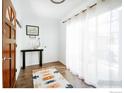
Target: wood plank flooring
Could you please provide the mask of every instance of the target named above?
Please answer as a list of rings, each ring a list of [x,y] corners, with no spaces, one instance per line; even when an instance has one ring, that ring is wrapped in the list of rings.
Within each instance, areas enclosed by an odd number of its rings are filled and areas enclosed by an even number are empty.
[[[32,72],[32,70],[36,69],[45,68],[54,67],[60,71],[60,72],[65,78],[67,80],[75,87],[73,88],[93,88],[93,86],[89,85],[87,85],[84,81],[80,79],[76,76],[72,74],[69,70],[66,69],[65,65],[61,64],[63,63],[57,62],[53,62],[51,63],[42,64],[44,65],[42,67],[38,65],[28,66],[23,70],[24,69],[21,69],[19,74],[18,79],[17,79],[15,88],[33,88]]]

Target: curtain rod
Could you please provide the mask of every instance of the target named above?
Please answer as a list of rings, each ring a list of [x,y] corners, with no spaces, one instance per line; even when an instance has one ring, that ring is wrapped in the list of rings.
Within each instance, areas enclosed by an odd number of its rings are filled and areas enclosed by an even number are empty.
[[[73,18],[75,16],[77,16],[81,14],[79,13],[83,13],[87,11],[87,9],[85,9],[80,12],[74,15]],[[69,18],[66,20],[61,23],[66,23],[68,21],[72,19],[72,17],[71,18]],[[98,4],[96,3],[94,4],[88,7],[91,8],[92,8]]]

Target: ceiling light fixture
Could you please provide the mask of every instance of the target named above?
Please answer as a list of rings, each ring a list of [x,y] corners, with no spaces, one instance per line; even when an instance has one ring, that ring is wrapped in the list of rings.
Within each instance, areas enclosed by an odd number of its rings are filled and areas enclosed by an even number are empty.
[[[66,0],[51,0],[52,3],[56,4],[60,4],[64,2]]]

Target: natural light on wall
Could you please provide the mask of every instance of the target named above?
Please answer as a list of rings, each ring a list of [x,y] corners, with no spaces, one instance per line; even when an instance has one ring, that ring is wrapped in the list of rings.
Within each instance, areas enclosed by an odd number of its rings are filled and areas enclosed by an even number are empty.
[[[80,78],[85,80],[86,83],[93,85],[96,87],[106,88],[115,87],[121,87],[122,80],[121,76],[122,72],[121,50],[122,52],[121,45],[121,27],[122,23],[121,22],[121,5],[116,5],[115,3],[117,2],[112,2],[112,0],[109,0],[109,5],[111,2],[111,9],[107,3],[106,1],[98,3],[95,7],[91,9],[87,9],[87,11],[73,18],[67,22],[67,30],[66,34],[67,38],[66,45],[66,65],[69,70],[74,74],[79,76]],[[105,7],[105,2],[106,4],[106,6]],[[101,7],[102,4],[102,9]]]

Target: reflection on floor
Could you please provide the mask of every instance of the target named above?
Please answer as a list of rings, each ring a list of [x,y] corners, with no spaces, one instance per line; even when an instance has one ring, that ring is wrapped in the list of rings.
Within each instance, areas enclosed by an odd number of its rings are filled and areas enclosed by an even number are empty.
[[[19,76],[16,82],[16,86],[14,87],[19,88],[33,88],[32,72],[32,70],[36,69],[45,68],[54,67],[59,70],[61,74],[65,77],[65,79],[71,83],[75,88],[93,88],[93,86],[87,85],[84,81],[80,79],[76,76],[72,74],[69,70],[66,69],[65,65],[61,64],[63,63],[57,62],[54,62],[50,63],[43,64],[43,66],[41,67],[38,65],[28,66],[23,70],[22,68],[19,74]]]

